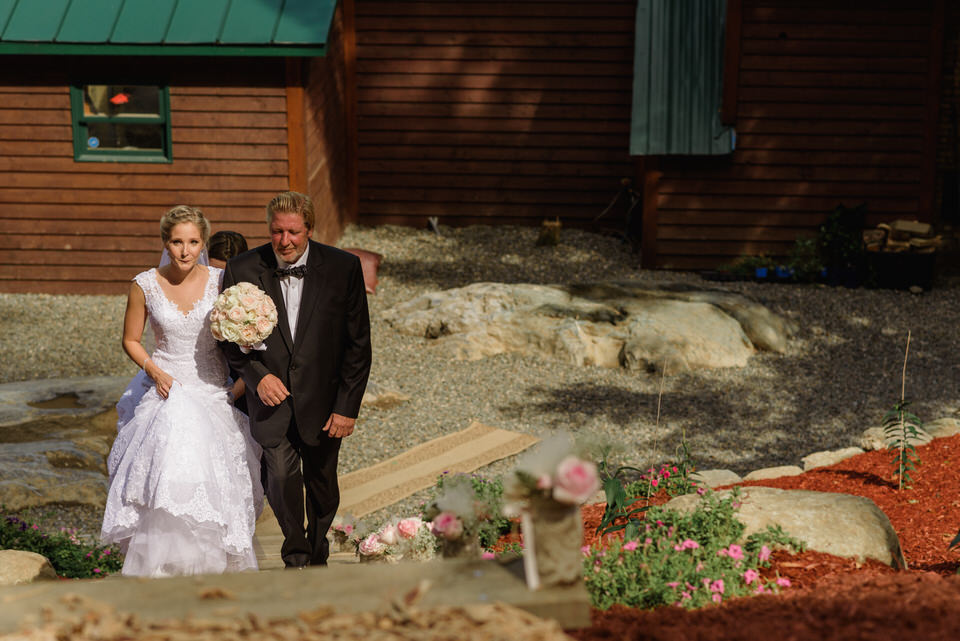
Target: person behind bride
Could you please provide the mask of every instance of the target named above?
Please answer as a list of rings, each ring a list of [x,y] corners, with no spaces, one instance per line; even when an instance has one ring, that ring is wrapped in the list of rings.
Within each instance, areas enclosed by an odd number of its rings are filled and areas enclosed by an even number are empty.
[[[227,388],[228,366],[211,332],[209,314],[220,290],[223,271],[207,264],[205,248],[211,226],[199,209],[181,205],[169,210],[159,222],[163,249],[160,266],[138,274],[131,285],[123,324],[122,349],[141,368],[118,401],[118,434],[108,458],[110,482],[101,534],[102,541],[118,544],[126,556],[121,574],[152,577],[214,573],[258,569],[253,544],[255,522],[263,503],[259,464],[261,449],[250,436],[248,418],[231,405],[231,389]],[[140,343],[147,319],[156,337],[156,349],[149,355]]]

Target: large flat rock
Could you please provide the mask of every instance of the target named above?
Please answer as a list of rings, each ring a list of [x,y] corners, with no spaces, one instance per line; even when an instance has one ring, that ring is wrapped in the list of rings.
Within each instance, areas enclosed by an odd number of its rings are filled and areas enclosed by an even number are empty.
[[[541,617],[557,620],[565,629],[590,625],[588,596],[582,582],[566,587],[531,591],[526,588],[519,562],[505,565],[492,561],[438,560],[426,563],[374,564],[347,564],[293,571],[278,570],[209,576],[160,579],[142,579],[115,577],[97,580],[58,581],[0,588],[0,634],[14,631],[21,625],[39,622],[46,607],[55,612],[62,608],[64,598],[76,596],[104,604],[122,613],[134,613],[145,622],[193,616],[200,619],[232,621],[247,614],[254,614],[263,619],[293,617],[302,612],[328,606],[338,613],[368,612],[386,608],[392,602],[427,581],[430,586],[417,606],[423,608],[504,602]]]

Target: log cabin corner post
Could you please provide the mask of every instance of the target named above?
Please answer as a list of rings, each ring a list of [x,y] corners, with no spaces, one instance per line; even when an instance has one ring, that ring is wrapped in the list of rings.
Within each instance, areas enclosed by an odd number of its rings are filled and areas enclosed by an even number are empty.
[[[344,76],[344,114],[347,137],[345,148],[347,168],[346,177],[348,220],[355,221],[359,218],[359,146],[358,123],[357,74],[357,42],[354,0],[342,0],[341,5],[343,13],[343,54]]]
[[[289,189],[297,192],[308,193],[305,124],[305,103],[302,59],[289,57],[286,60],[286,90],[288,178]]]
[[[637,172],[642,192],[641,263],[641,268],[650,269],[658,268],[657,242],[658,226],[658,212],[657,207],[659,191],[659,184],[662,174],[658,156],[642,156],[637,159]]]

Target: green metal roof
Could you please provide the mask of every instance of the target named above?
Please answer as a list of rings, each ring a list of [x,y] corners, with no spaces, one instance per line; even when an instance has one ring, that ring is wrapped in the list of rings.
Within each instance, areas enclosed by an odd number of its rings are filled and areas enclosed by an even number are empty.
[[[337,0],[0,0],[0,54],[146,55],[275,56],[323,56]]]

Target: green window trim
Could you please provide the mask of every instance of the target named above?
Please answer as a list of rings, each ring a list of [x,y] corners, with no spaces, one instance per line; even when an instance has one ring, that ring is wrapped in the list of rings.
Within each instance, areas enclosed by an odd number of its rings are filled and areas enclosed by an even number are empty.
[[[70,86],[71,113],[74,156],[75,162],[122,162],[145,163],[173,163],[169,97],[169,87],[158,85],[158,115],[121,115],[109,116],[85,114],[84,103],[84,88],[87,84],[75,84]],[[159,125],[162,139],[160,149],[90,149],[87,144],[90,124],[120,124]]]

